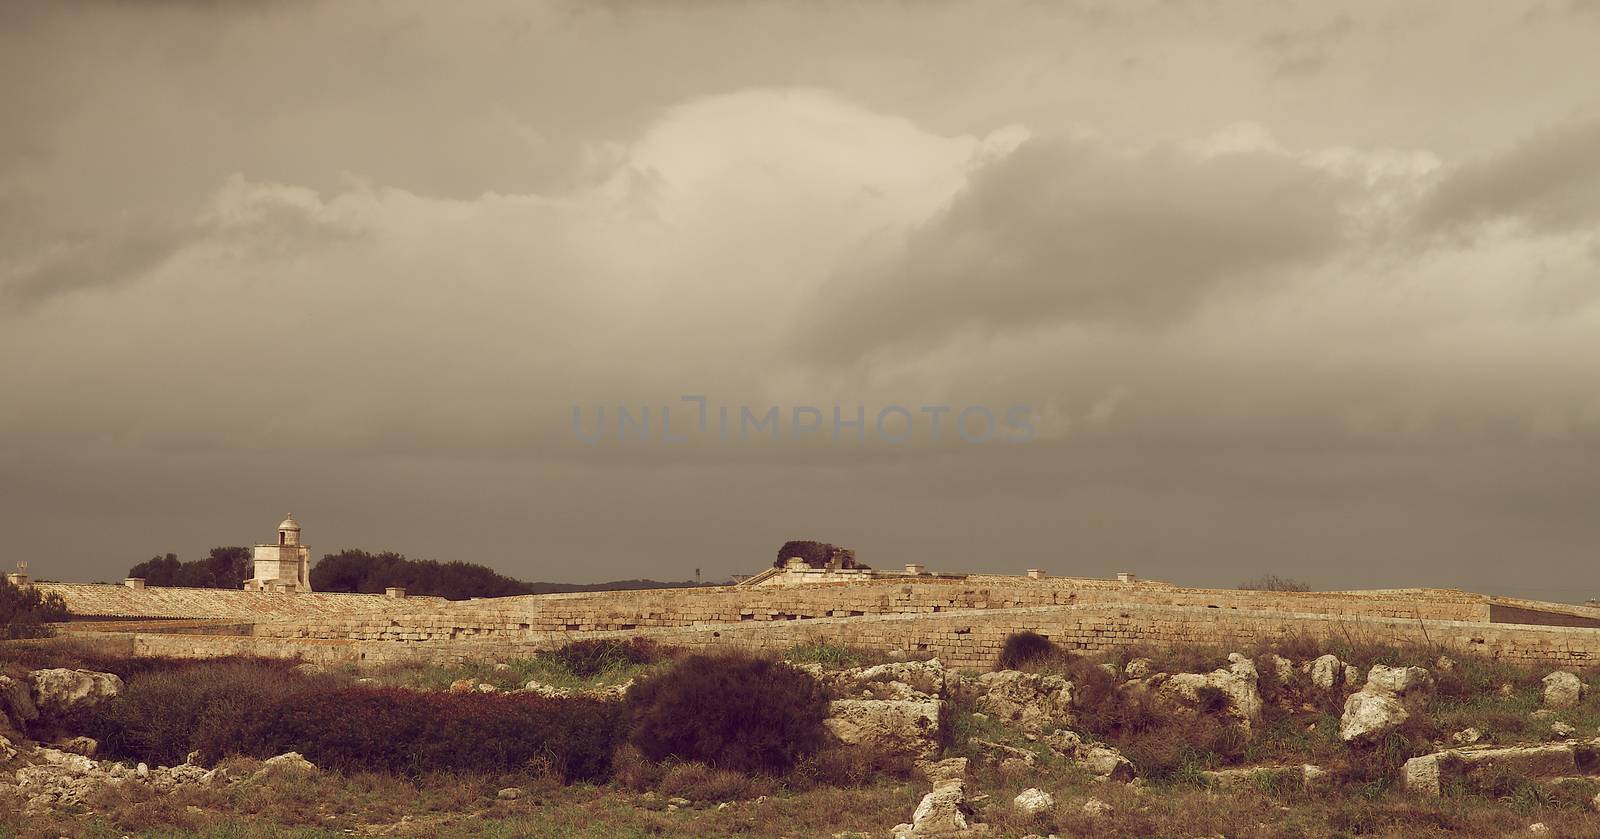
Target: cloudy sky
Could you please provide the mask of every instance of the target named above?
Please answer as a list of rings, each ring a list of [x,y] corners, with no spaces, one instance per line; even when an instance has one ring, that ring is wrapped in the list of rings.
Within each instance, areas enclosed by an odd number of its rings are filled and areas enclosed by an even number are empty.
[[[151,554],[265,540],[292,509],[316,551],[355,547],[485,563],[526,580],[718,577],[762,567],[786,538],[815,538],[853,547],[871,565],[1109,576],[1120,569],[1182,583],[1228,586],[1269,571],[1328,588],[1439,585],[1578,602],[1600,591],[1600,2],[1111,2],[1067,3],[7,3],[0,16],[0,562],[27,559],[36,578],[114,579]],[[618,440],[617,408],[653,423]],[[777,408],[776,434],[737,430]]]

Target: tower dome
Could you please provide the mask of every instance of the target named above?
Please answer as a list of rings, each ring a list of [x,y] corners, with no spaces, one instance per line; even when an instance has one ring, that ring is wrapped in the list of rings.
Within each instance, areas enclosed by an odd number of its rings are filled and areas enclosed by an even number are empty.
[[[284,521],[278,527],[278,531],[301,531],[300,526],[291,513],[286,516]]]

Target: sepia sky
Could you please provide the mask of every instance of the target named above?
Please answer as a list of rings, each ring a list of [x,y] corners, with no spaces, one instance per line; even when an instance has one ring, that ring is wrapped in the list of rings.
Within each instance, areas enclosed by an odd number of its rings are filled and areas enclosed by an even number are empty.
[[[1185,584],[1230,586],[1268,571],[1328,588],[1436,585],[1576,602],[1600,590],[1600,2],[985,2],[897,3],[17,2],[0,7],[0,565],[26,559],[35,578],[109,581],[150,555],[261,541],[292,510],[317,555],[346,546],[484,563],[525,580],[720,577],[763,567],[785,539],[816,538],[855,548],[869,565],[1104,576],[1123,570]],[[717,434],[717,409],[779,410],[779,438]],[[982,406],[1003,423],[988,442],[968,443],[948,425],[967,406]],[[651,438],[616,439],[616,407],[653,407]],[[907,408],[908,440],[887,440],[873,421],[887,405]],[[574,430],[574,407],[592,431],[600,405],[613,427],[596,443]],[[817,407],[822,430],[793,434],[794,407]],[[1009,407],[1028,406],[1029,440],[1005,433]],[[921,406],[951,406],[936,440]],[[685,395],[704,395],[710,422],[701,432]],[[867,426],[832,434],[834,407]],[[683,438],[662,440],[662,406]]]

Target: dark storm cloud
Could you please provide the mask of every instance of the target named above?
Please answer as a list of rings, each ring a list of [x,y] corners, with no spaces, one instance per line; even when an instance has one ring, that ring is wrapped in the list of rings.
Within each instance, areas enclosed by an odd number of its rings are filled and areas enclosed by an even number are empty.
[[[168,229],[137,229],[55,243],[34,259],[38,264],[18,270],[0,283],[0,298],[15,306],[33,305],[58,295],[134,282],[175,253],[180,246],[190,238],[185,232]]]
[[[1320,171],[1273,152],[1231,152],[1202,156],[1168,148],[1123,155],[1094,142],[1033,141],[980,171],[946,211],[908,236],[903,249],[884,265],[850,271],[821,289],[815,317],[828,331],[824,352],[846,353],[970,326],[993,332],[1059,323],[1121,323],[1143,327],[1180,319],[1225,287],[1248,289],[1336,248],[1344,227],[1337,203],[1346,187]]]
[[[1558,232],[1573,230],[1600,221],[1600,119],[1565,124],[1536,134],[1503,153],[1464,164],[1448,172],[1428,196],[1417,217],[1424,228],[1439,231],[1487,221],[1512,219],[1539,231]]]

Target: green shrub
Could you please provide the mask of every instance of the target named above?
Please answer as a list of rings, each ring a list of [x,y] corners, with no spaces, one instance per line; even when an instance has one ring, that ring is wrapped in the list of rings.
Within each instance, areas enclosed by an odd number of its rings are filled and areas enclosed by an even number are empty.
[[[606,639],[576,641],[565,645],[549,654],[574,676],[586,678],[628,665],[653,663],[659,657],[647,642],[637,639],[631,642]]]
[[[637,682],[629,691],[626,702],[630,723],[630,741],[647,758],[658,761],[670,758],[703,762],[713,768],[778,775],[823,745],[828,700],[819,682],[806,673],[784,662],[732,654],[689,656],[670,669]]]
[[[65,620],[67,615],[65,603],[59,595],[53,593],[46,595],[31,587],[18,587],[6,579],[0,577],[0,640],[43,638],[53,635],[53,630],[48,624]]]
[[[1057,656],[1057,647],[1048,638],[1031,631],[1022,631],[1008,636],[1004,641],[999,658],[998,667],[1003,670],[1019,670],[1032,665],[1048,661]]]
[[[342,771],[390,771],[415,776],[434,770],[519,771],[536,765],[554,768],[565,780],[605,780],[610,776],[611,757],[622,732],[622,713],[617,704],[590,699],[552,699],[529,694],[454,694],[342,685],[333,677],[303,675],[285,668],[234,663],[205,663],[139,676],[128,683],[122,694],[85,715],[79,729],[98,740],[106,756],[169,764],[179,763],[193,750],[209,763],[231,755],[261,758],[296,750],[321,767]]]

